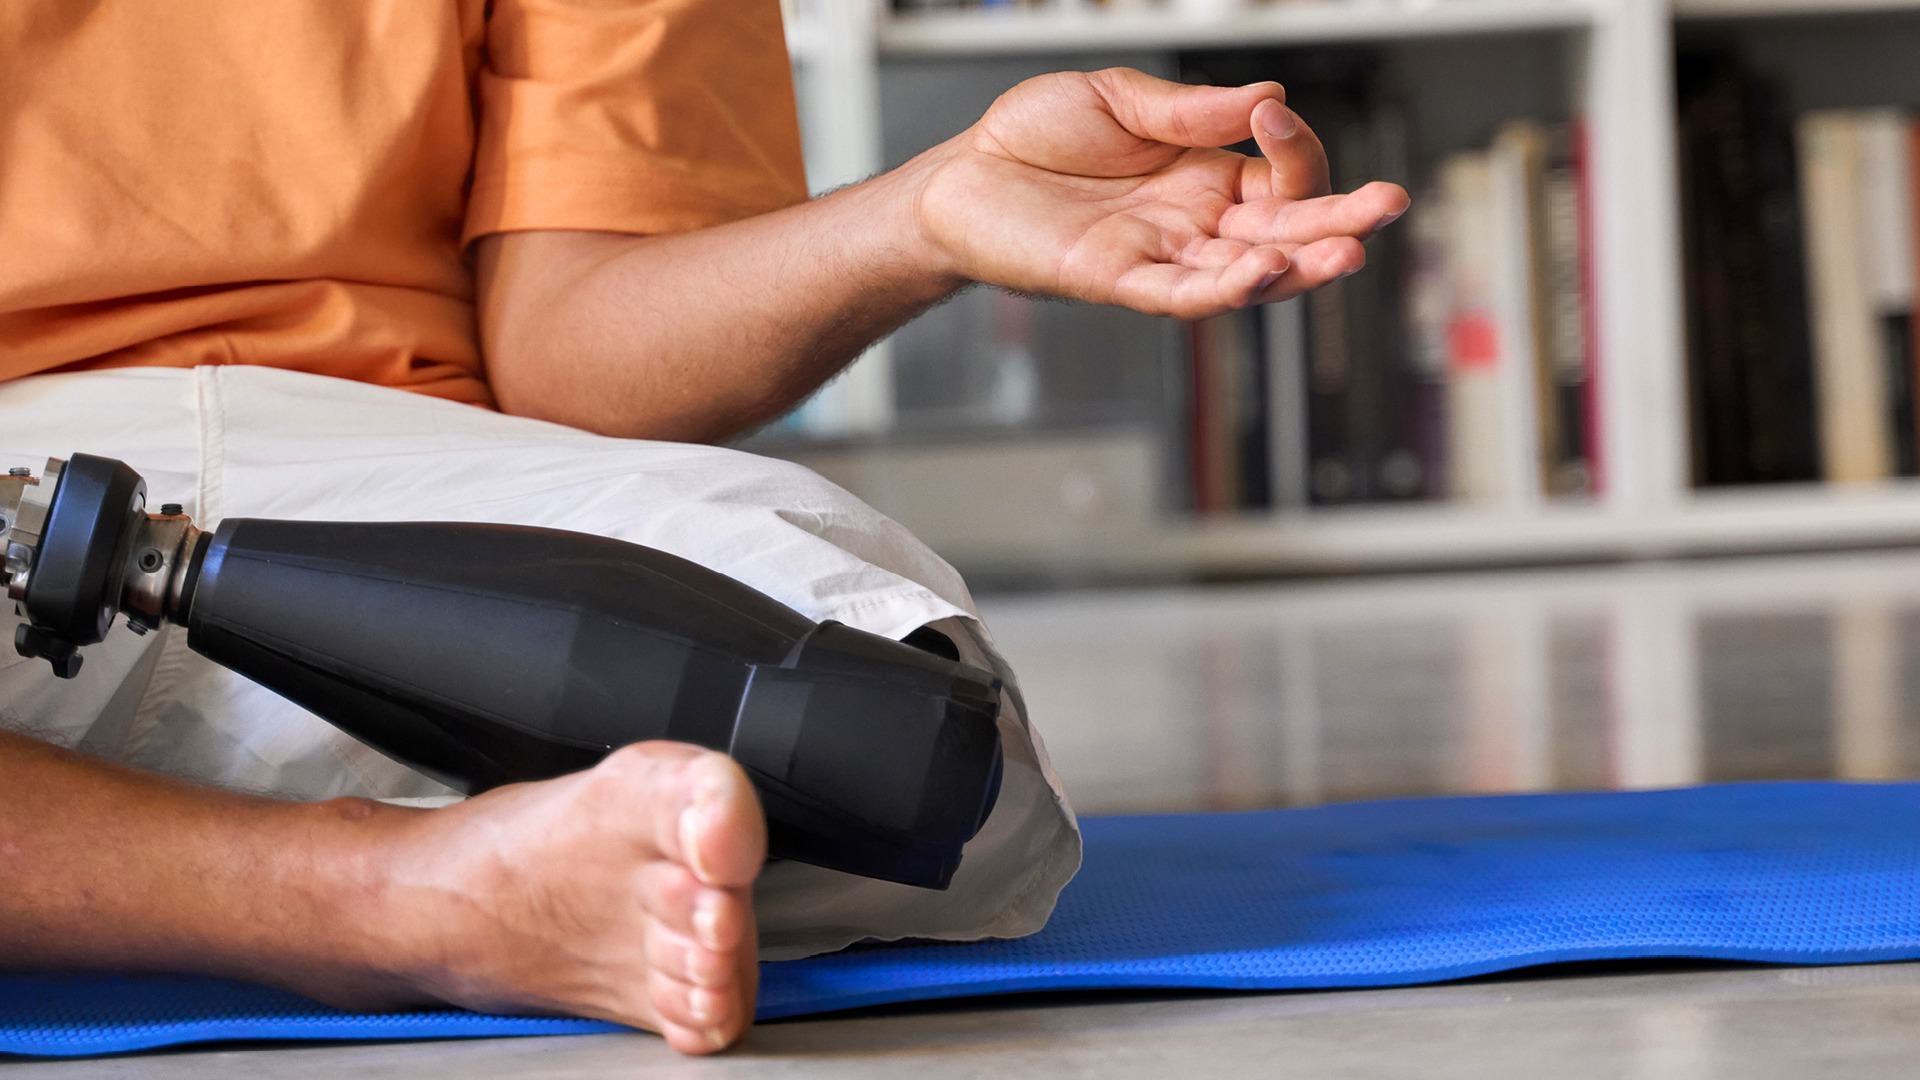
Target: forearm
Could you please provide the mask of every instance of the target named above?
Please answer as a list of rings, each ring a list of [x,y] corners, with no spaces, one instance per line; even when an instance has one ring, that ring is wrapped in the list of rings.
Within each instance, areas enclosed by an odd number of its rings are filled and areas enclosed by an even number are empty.
[[[383,946],[369,931],[378,924],[375,898],[355,895],[363,881],[358,853],[374,848],[370,836],[413,812],[355,799],[313,804],[281,802],[207,789],[94,761],[17,735],[0,732],[0,902],[0,969],[194,972],[266,981],[328,998],[415,998],[375,969]]]
[[[689,441],[717,441],[771,420],[797,403],[872,342],[964,284],[919,237],[915,188],[929,163],[924,159],[882,176],[799,206],[695,233],[652,237],[560,232],[481,241],[482,333],[490,381],[504,410],[614,435]]]

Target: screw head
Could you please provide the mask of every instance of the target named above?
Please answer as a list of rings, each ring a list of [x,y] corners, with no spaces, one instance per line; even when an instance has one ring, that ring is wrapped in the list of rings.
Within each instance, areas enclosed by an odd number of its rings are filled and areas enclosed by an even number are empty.
[[[32,476],[32,469],[25,467],[13,467],[8,470],[8,476],[15,478],[28,478]]]
[[[166,503],[161,506],[160,511],[160,516],[181,516],[184,512],[183,505],[178,503]]]

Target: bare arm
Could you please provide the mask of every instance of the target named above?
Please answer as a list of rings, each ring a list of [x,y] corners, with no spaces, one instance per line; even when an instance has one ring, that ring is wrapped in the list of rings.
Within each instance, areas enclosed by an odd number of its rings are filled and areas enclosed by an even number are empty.
[[[648,237],[589,232],[535,232],[488,236],[476,244],[489,382],[504,410],[614,435],[688,441],[715,441],[771,420],[808,394],[868,345],[966,282],[911,241],[909,173],[902,170],[789,209],[693,233]]]
[[[1281,104],[1285,93],[1272,82],[1237,88],[1181,87],[1132,71],[1045,76],[1010,90],[976,126],[890,173],[801,206],[697,233],[652,237],[583,232],[520,233],[486,237],[478,245],[481,332],[490,381],[505,409],[614,435],[695,441],[720,440],[771,419],[803,398],[873,340],[972,280],[1191,319],[1296,295],[1361,268],[1364,238],[1406,210],[1406,193],[1387,183],[1329,197],[1325,154],[1312,132]],[[1265,156],[1251,159],[1216,148],[1254,137]]]

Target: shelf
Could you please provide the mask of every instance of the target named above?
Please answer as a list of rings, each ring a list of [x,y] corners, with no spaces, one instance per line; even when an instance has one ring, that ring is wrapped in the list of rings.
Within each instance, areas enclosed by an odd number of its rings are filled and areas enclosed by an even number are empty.
[[[804,64],[817,59],[829,50],[828,30],[815,19],[794,19],[786,22],[785,33],[790,58],[796,64]]]
[[[1674,15],[1681,19],[1733,19],[1878,13],[1920,12],[1920,0],[1674,0]]]
[[[1403,39],[1451,35],[1504,33],[1589,27],[1594,19],[1594,6],[1586,0],[1433,0],[1423,3],[1359,0],[1301,0],[1256,6],[1241,12],[1209,17],[1183,16],[1174,12],[947,13],[894,16],[880,22],[878,48],[887,56],[949,56],[1054,53],[1123,49],[1165,49]]]
[[[1054,543],[1039,551],[1010,535],[1004,545],[942,546],[937,536],[925,537],[962,569],[1008,576],[1173,577],[1355,572],[1705,556],[1920,544],[1920,484],[1898,482],[1880,486],[1833,490],[1817,487],[1700,493],[1667,513],[1634,514],[1592,505],[1549,506],[1528,512],[1496,512],[1457,506],[1373,507],[1172,523],[1134,535],[1090,534],[1070,545]]]

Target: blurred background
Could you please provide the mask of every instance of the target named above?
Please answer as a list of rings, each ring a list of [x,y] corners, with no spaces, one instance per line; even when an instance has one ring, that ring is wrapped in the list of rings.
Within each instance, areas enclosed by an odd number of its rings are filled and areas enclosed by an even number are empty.
[[[897,164],[967,127],[1005,88],[1041,72],[1125,65],[1189,83],[1278,81],[1327,146],[1337,191],[1388,178],[1414,192],[1414,211],[1371,243],[1368,270],[1309,298],[1192,325],[975,288],[913,322],[747,448],[804,462],[903,522],[968,575],[1080,805],[1093,810],[1264,806],[1431,792],[1663,786],[1715,779],[1920,776],[1920,431],[1916,431],[1916,192],[1920,190],[1920,0],[789,0],[787,14],[812,186],[820,192]]]

